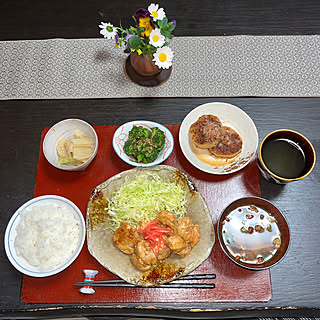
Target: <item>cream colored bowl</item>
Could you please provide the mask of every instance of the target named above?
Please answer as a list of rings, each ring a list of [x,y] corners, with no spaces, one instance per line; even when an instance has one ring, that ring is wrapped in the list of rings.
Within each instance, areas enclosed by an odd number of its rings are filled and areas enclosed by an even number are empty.
[[[46,158],[49,163],[53,166],[59,169],[67,171],[82,171],[86,169],[96,156],[98,148],[98,138],[96,133],[93,127],[88,123],[82,120],[78,119],[66,119],[59,122],[50,128],[45,137],[43,143],[43,151]],[[90,138],[93,143],[94,148],[94,152],[88,160],[82,164],[77,166],[72,166],[64,164],[60,164],[58,154],[56,150],[57,145],[59,140],[63,138],[69,138],[74,137],[75,130],[79,130],[86,137]]]

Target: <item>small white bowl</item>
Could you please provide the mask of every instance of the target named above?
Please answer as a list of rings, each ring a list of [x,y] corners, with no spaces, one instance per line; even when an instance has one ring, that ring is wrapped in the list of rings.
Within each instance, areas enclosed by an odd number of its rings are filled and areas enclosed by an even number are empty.
[[[155,122],[142,120],[138,120],[136,121],[132,121],[124,124],[118,128],[114,134],[113,139],[113,147],[118,156],[125,162],[132,166],[139,167],[150,167],[158,165],[167,159],[170,155],[173,149],[174,144],[174,140],[172,134],[167,128],[160,124]],[[153,162],[147,164],[143,163],[139,163],[130,157],[125,153],[123,148],[125,143],[128,138],[129,131],[134,127],[132,126],[142,126],[150,130],[154,127],[157,127],[165,133],[165,145],[159,154],[158,158]]]
[[[191,164],[202,171],[213,174],[220,175],[230,174],[240,170],[250,163],[254,156],[255,156],[258,144],[258,133],[255,125],[251,118],[241,109],[231,104],[219,102],[214,102],[201,105],[192,110],[184,119],[181,125],[179,133],[179,140],[182,151],[184,155]],[[207,114],[214,115],[218,117],[224,126],[232,127],[240,136],[243,143],[240,155],[234,160],[227,161],[225,165],[215,166],[201,161],[194,152],[192,146],[193,143],[189,133],[190,126],[197,121],[199,117]],[[209,151],[204,151],[209,154]]]
[[[43,144],[43,151],[46,158],[49,163],[53,166],[59,169],[67,171],[81,171],[85,170],[95,157],[97,153],[98,147],[98,138],[96,133],[94,129],[91,125],[84,121],[79,119],[66,119],[57,123],[49,129],[44,139]],[[82,164],[78,166],[72,166],[63,164],[59,164],[59,158],[56,149],[57,144],[60,139],[65,138],[69,138],[74,137],[74,132],[78,129],[85,136],[91,139],[93,143],[94,147],[94,151],[90,158]]]
[[[53,195],[47,195],[34,198],[28,201],[19,208],[12,216],[7,226],[4,239],[4,244],[6,253],[9,260],[17,270],[26,275],[34,277],[45,277],[54,275],[62,271],[71,265],[81,252],[85,240],[86,230],[83,215],[77,206],[72,202],[64,197]],[[40,268],[32,265],[22,256],[17,253],[15,245],[15,240],[17,236],[17,228],[20,221],[22,213],[28,214],[32,214],[32,210],[38,208],[39,211],[43,205],[46,206],[52,206],[56,205],[60,207],[62,211],[67,210],[73,213],[73,217],[77,219],[77,223],[79,227],[79,234],[76,240],[75,249],[72,254],[72,255],[63,262],[58,265],[51,268],[46,268],[46,271],[41,271]],[[57,235],[58,238],[61,235]]]

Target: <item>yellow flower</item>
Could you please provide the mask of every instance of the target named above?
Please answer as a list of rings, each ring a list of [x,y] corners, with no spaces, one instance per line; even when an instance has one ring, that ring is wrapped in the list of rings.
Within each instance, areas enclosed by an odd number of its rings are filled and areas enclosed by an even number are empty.
[[[140,18],[139,21],[139,27],[141,27],[145,28],[145,31],[141,33],[141,36],[145,37],[149,37],[151,32],[153,29],[150,23],[150,17],[145,17],[147,18]]]
[[[138,55],[141,55],[142,53],[142,52],[139,48],[137,51]]]

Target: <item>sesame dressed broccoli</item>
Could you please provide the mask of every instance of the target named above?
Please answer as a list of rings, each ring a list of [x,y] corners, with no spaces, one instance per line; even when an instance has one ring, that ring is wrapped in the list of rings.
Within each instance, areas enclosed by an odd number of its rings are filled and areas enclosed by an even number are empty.
[[[132,126],[134,127],[130,130],[128,139],[124,145],[124,150],[127,155],[133,158],[140,163],[150,163],[156,160],[160,152],[164,148],[165,142],[165,135],[163,131],[156,127],[152,128],[151,131],[141,126]]]

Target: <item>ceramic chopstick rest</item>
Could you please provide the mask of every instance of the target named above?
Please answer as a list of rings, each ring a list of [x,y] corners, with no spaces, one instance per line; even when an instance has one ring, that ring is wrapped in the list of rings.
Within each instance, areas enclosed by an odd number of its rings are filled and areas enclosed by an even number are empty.
[[[84,272],[85,276],[84,282],[93,281],[96,274],[98,274],[98,272],[97,270],[83,269],[83,274]],[[95,292],[95,291],[92,287],[92,286],[87,285],[89,286],[85,286],[79,289],[80,292],[86,294],[94,294]]]

